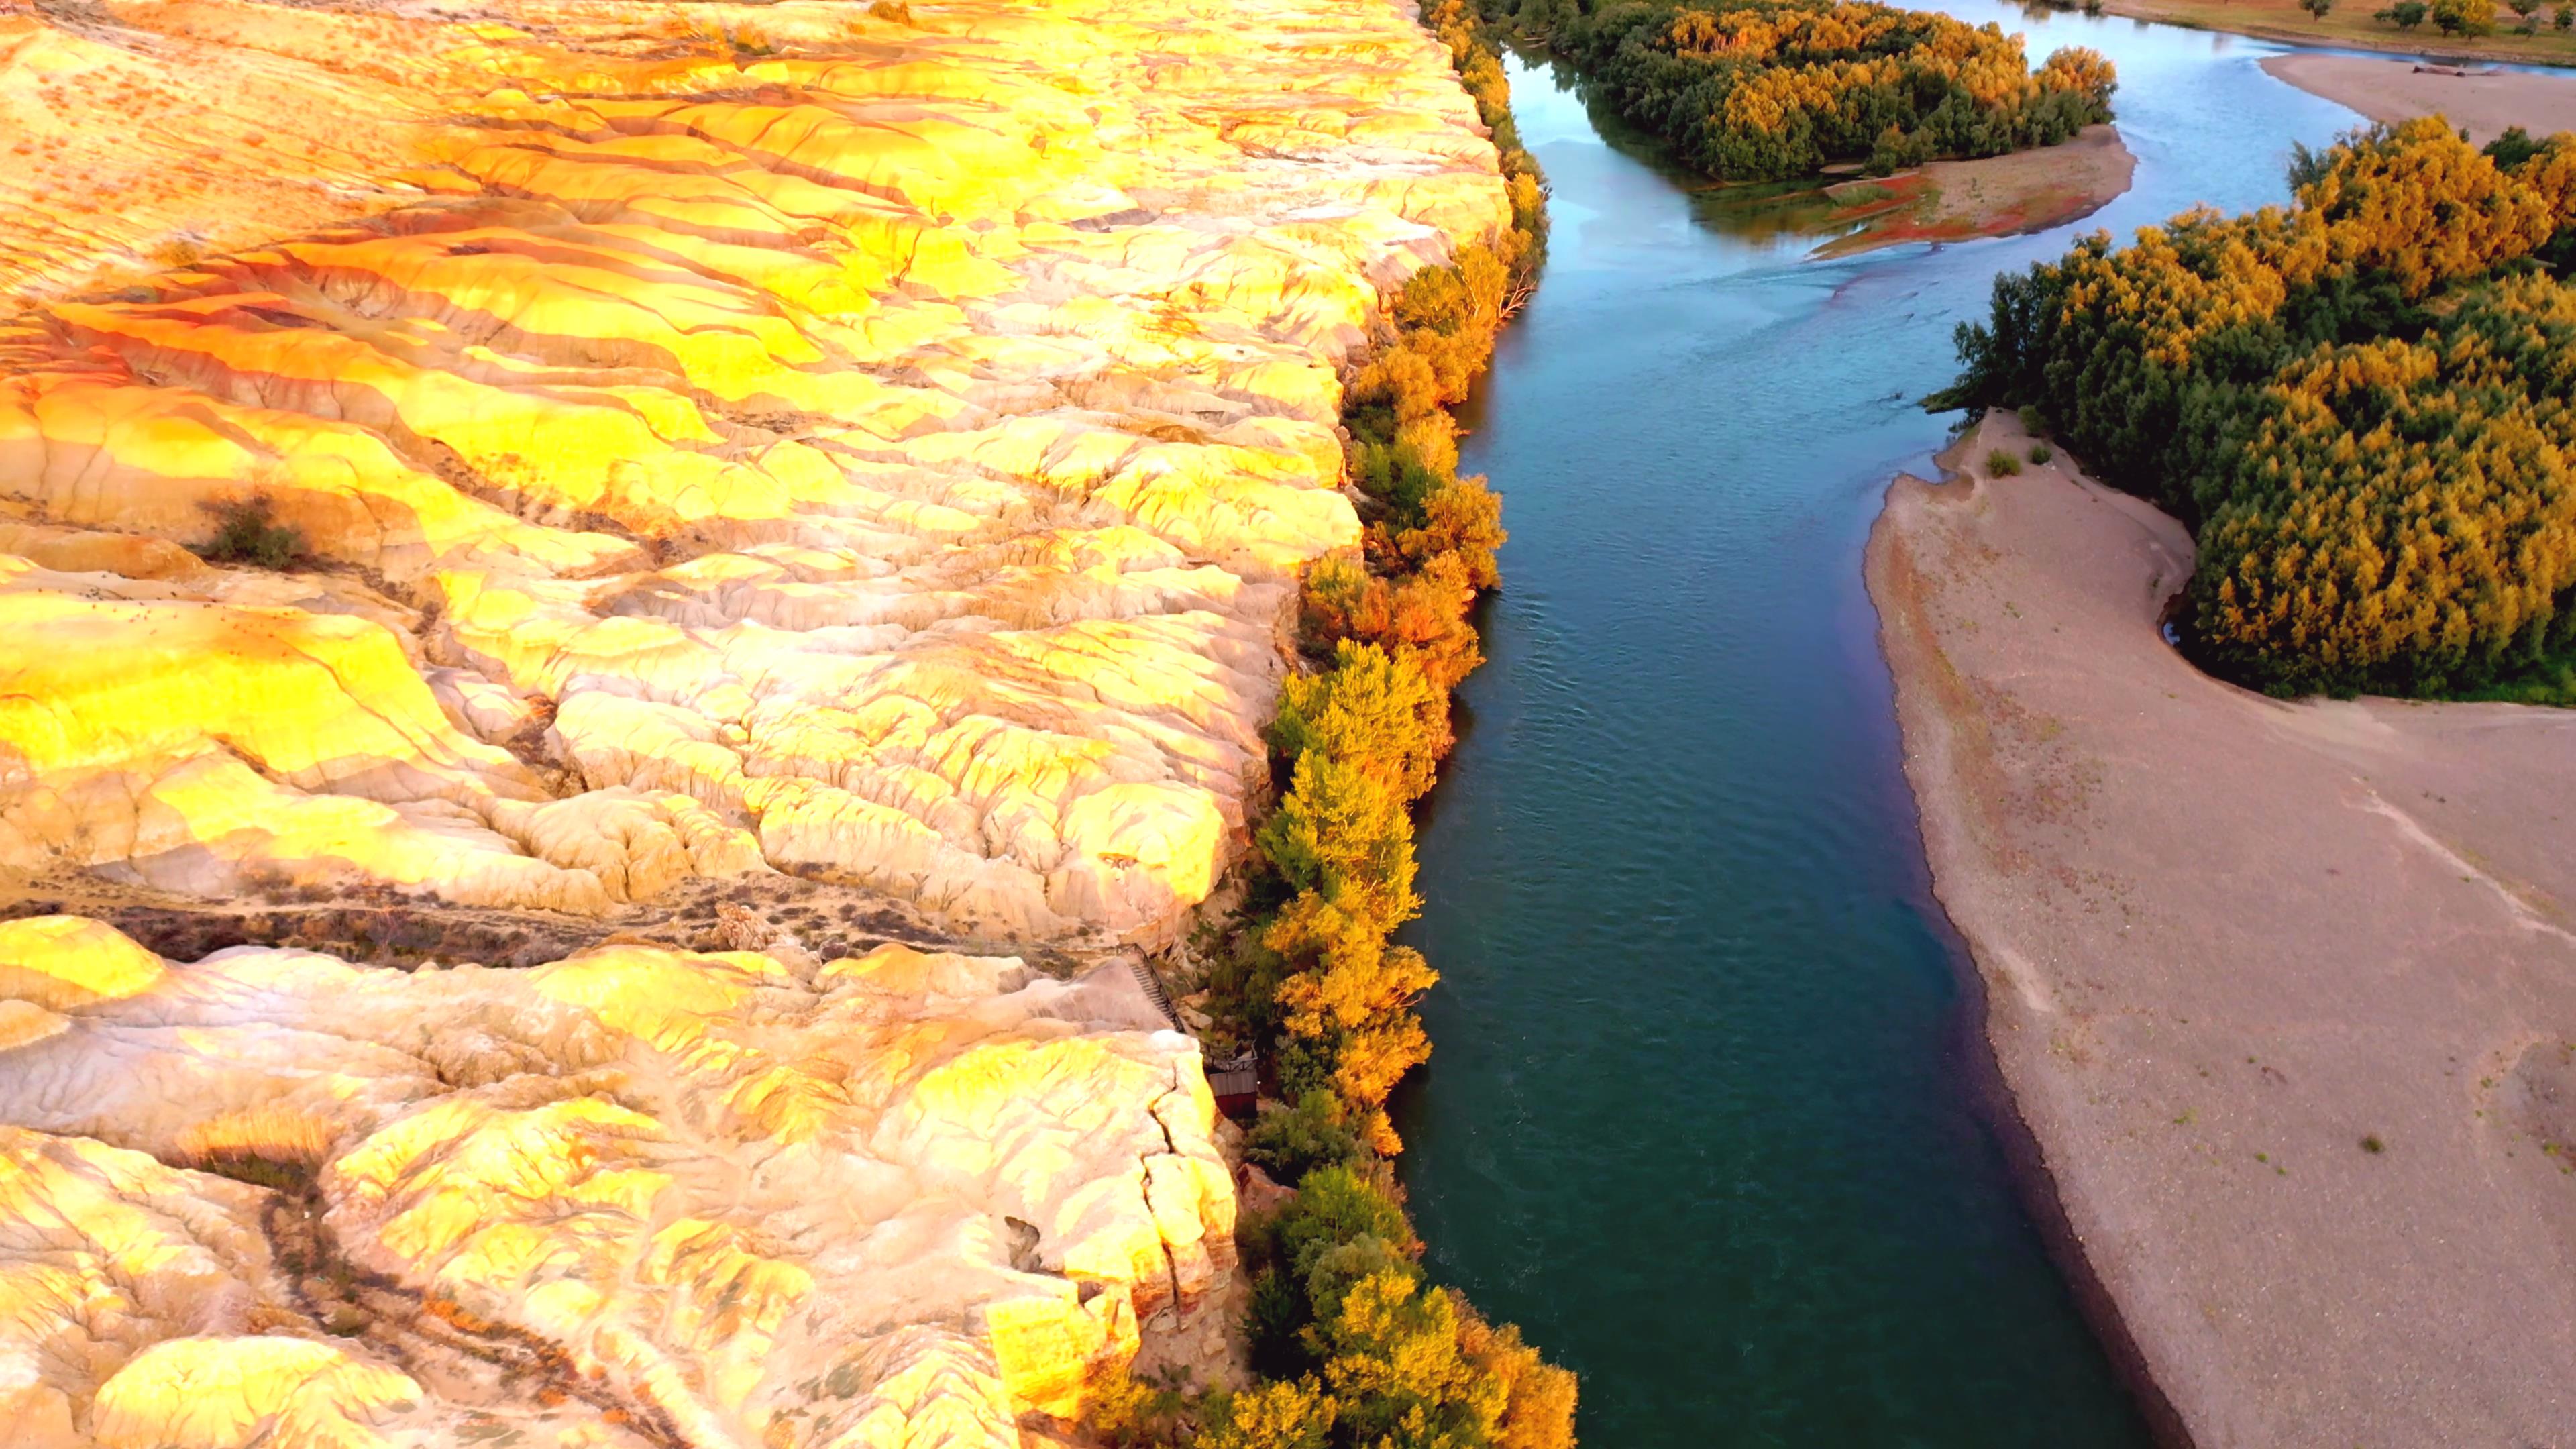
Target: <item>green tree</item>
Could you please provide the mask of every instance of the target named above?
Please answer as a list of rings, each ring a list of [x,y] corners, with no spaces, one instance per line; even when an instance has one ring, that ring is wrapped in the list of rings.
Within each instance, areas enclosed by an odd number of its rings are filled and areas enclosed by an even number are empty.
[[[1275,1180],[1294,1187],[1312,1171],[1322,1167],[1347,1165],[1361,1158],[1361,1139],[1338,1095],[1321,1090],[1304,1093],[1293,1106],[1263,1113],[1247,1135],[1245,1145],[1245,1159],[1263,1168]]]
[[[2493,0],[2433,0],[2432,17],[2438,28],[2448,34],[2464,37],[2478,37],[2489,33],[2493,29],[2495,9]]]
[[[2321,22],[2333,8],[2335,0],[2299,0],[2299,7]]]
[[[2511,170],[2544,151],[2543,143],[2533,138],[2520,125],[2509,128],[2482,149],[2482,153],[2494,161],[2500,169]]]
[[[1342,1289],[1309,1333],[1326,1387],[1340,1405],[1342,1430],[1354,1445],[1390,1445],[1436,1449],[1490,1444],[1507,1404],[1505,1386],[1474,1371],[1460,1350],[1456,1312],[1448,1296],[1404,1272],[1380,1270]]]
[[[2028,68],[2020,37],[1953,19],[1859,0],[1633,0],[1593,7],[1580,24],[1556,30],[1557,46],[1626,119],[1667,139],[1689,164],[1724,179],[1768,180],[1807,175],[1836,162],[1861,162],[1879,171],[1945,156],[1988,156],[2063,140],[2085,125],[2106,120],[2116,79],[2108,60],[2080,46],[2059,51],[2035,71]]]
[[[2420,25],[2427,18],[2430,8],[2423,0],[2400,0],[2384,13],[2402,30],[2410,30]]]
[[[1962,379],[1936,406],[2034,404],[2106,480],[2150,498],[2198,527],[2198,565],[2187,594],[2194,646],[2213,668],[2259,688],[2435,694],[2479,686],[2576,645],[2576,415],[2565,400],[2576,371],[2576,295],[2530,265],[2576,246],[2576,137],[2539,142],[2512,132],[2479,152],[2437,119],[2350,135],[2327,152],[2293,154],[2298,206],[2227,219],[2202,210],[2141,231],[2125,250],[2098,234],[2023,275],[1998,278],[1987,324],[1961,329]]]

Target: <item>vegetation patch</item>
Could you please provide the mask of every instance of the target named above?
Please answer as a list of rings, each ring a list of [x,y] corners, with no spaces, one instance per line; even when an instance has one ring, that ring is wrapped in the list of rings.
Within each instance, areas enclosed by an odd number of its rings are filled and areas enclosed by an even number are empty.
[[[1499,55],[1465,0],[1435,0],[1423,19],[1445,43],[1500,152],[1513,215],[1509,228],[1407,281],[1368,357],[1344,389],[1350,482],[1365,501],[1363,547],[1313,564],[1302,589],[1301,642],[1312,668],[1287,681],[1269,739],[1286,790],[1257,835],[1257,861],[1242,923],[1210,971],[1208,1007],[1226,1032],[1261,1045],[1286,1104],[1272,1103],[1247,1138],[1247,1158],[1298,1191],[1276,1213],[1247,1216],[1238,1243],[1252,1284],[1249,1335],[1258,1382],[1239,1393],[1201,1393],[1117,1375],[1093,1387],[1086,1427],[1108,1445],[1191,1443],[1204,1449],[1369,1449],[1392,1445],[1557,1449],[1573,1444],[1574,1377],[1425,1277],[1390,1159],[1402,1147],[1383,1107],[1396,1082],[1430,1053],[1414,1004],[1439,978],[1419,953],[1388,938],[1417,912],[1412,811],[1451,745],[1450,692],[1482,659],[1470,613],[1480,592],[1496,585],[1501,502],[1480,477],[1459,477],[1455,409],[1489,360],[1497,333],[1534,284],[1544,245],[1544,193],[1535,163],[1519,142]]]
[[[2195,529],[2199,556],[2182,613],[2194,655],[2214,672],[2272,692],[2444,696],[2538,683],[2525,697],[2561,697],[2576,647],[2576,419],[2567,380],[2576,374],[2576,295],[2552,274],[2576,253],[2576,139],[2505,136],[2481,153],[2436,119],[2354,133],[2326,152],[2293,155],[2297,204],[2231,219],[2196,210],[2118,250],[2098,232],[2061,259],[1997,281],[1989,322],[1959,329],[1963,376],[1926,407],[2037,405],[2106,482],[2150,499]]]
[[[265,494],[252,494],[245,497],[208,503],[202,506],[215,522],[216,532],[197,552],[209,562],[282,570],[291,567],[308,553],[306,541],[300,529],[275,521],[273,501]]]
[[[1730,0],[1722,5],[1654,0],[1484,0],[1490,18],[1507,22],[1572,62],[1626,121],[1668,140],[1685,163],[1720,179],[1756,181],[1815,175],[1831,164],[1855,163],[1883,175],[1934,160],[1985,157],[2066,140],[2088,125],[2108,120],[2116,76],[2110,61],[2088,48],[2065,47],[2033,73],[2019,36],[1933,14],[1856,0]]]

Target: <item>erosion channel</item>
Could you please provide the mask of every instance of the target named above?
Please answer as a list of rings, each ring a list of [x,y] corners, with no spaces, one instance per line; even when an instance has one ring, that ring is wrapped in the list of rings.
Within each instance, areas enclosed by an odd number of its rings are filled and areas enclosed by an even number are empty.
[[[1931,899],[1859,556],[1890,474],[1927,471],[1948,425],[1915,401],[1953,376],[1952,326],[1984,311],[1993,274],[2062,252],[2072,232],[2105,226],[2119,237],[2201,201],[2230,212],[2284,199],[2291,143],[2320,144],[2358,118],[2261,72],[2278,46],[2169,27],[1968,3],[1947,12],[2027,32],[2033,63],[2062,43],[2094,46],[2119,66],[2118,124],[2138,164],[2130,192],[2076,225],[2035,236],[1820,260],[1774,199],[1712,188],[1668,167],[1540,60],[1515,63],[1517,118],[1553,185],[1551,261],[1543,286],[1498,353],[1465,459],[1508,493],[1505,585],[1484,622],[1489,662],[1462,692],[1462,742],[1428,808],[1418,942],[1446,975],[1425,1012],[1439,1056],[1401,1104],[1407,1175],[1435,1270],[1583,1373],[1586,1445],[2127,1445],[2147,1442],[2143,1422],[2033,1222],[1980,1103],[1959,950]]]

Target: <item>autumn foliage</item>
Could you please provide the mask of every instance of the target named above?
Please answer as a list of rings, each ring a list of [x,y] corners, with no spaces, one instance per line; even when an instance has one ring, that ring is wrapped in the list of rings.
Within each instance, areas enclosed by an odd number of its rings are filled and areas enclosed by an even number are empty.
[[[1998,280],[1989,323],[1960,329],[1964,376],[1932,405],[2037,404],[2063,441],[2108,481],[2158,502],[2197,528],[2199,562],[2185,601],[2193,646],[2214,669],[2276,692],[2366,690],[2431,695],[2473,690],[2576,647],[2576,416],[2567,403],[2576,374],[2576,300],[2549,267],[2576,245],[2576,137],[2480,153],[2435,119],[2359,134],[2297,162],[2298,204],[2231,219],[2203,210],[2142,231],[2125,250],[2096,233],[2059,261]]]
[[[1413,1006],[1438,977],[1419,953],[1388,938],[1416,913],[1411,811],[1450,745],[1449,692],[1482,661],[1470,613],[1479,592],[1499,582],[1494,553],[1504,540],[1499,500],[1479,477],[1460,477],[1453,412],[1489,360],[1497,332],[1534,277],[1543,243],[1543,200],[1536,171],[1512,126],[1505,80],[1463,0],[1446,0],[1425,16],[1450,48],[1502,152],[1514,223],[1485,243],[1464,247],[1452,263],[1417,272],[1391,301],[1386,328],[1346,386],[1343,421],[1350,438],[1350,481],[1366,503],[1364,547],[1311,565],[1302,594],[1302,631],[1319,668],[1287,682],[1270,738],[1289,785],[1256,839],[1287,899],[1255,932],[1258,949],[1242,986],[1256,1024],[1275,1038],[1282,1085],[1291,1101],[1322,1090],[1345,1110],[1359,1140],[1383,1154],[1399,1147],[1382,1105],[1395,1084],[1430,1051]]]
[[[1414,1004],[1439,978],[1419,952],[1390,939],[1417,911],[1412,811],[1451,745],[1450,692],[1482,660],[1470,612],[1480,591],[1496,586],[1501,503],[1480,478],[1459,476],[1454,409],[1489,360],[1497,333],[1535,278],[1544,236],[1542,183],[1512,124],[1506,81],[1465,0],[1434,0],[1423,18],[1446,43],[1500,150],[1514,218],[1508,229],[1411,278],[1391,303],[1387,324],[1344,390],[1350,483],[1364,502],[1364,546],[1311,565],[1302,590],[1302,640],[1312,667],[1287,679],[1268,738],[1288,786],[1255,837],[1270,901],[1218,974],[1219,1005],[1269,1045],[1286,1107],[1272,1105],[1250,1132],[1245,1154],[1299,1190],[1280,1213],[1247,1221],[1241,1243],[1253,1285],[1250,1331],[1259,1383],[1241,1392],[1192,1396],[1119,1378],[1099,1387],[1090,1428],[1110,1444],[1193,1443],[1205,1449],[1374,1449],[1397,1444],[1482,1449],[1571,1449],[1576,1381],[1522,1342],[1515,1328],[1485,1324],[1459,1296],[1426,1281],[1387,1158],[1400,1147],[1383,1105],[1397,1082],[1430,1053]]]
[[[1489,9],[1547,41],[1597,85],[1622,118],[1671,142],[1683,160],[1713,176],[1733,180],[1778,180],[1814,174],[1831,163],[1860,163],[1881,174],[1935,159],[1988,156],[2065,140],[2087,125],[2107,120],[2116,78],[2111,62],[2088,48],[2066,48],[2032,72],[2019,37],[1929,12],[1827,0],[1726,0],[1702,5],[1660,0],[1488,0]]]

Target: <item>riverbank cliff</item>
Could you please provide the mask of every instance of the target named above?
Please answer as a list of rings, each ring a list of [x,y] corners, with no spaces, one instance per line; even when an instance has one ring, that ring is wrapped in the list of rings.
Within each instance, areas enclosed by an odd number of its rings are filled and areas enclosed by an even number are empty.
[[[1442,42],[1399,0],[702,5],[506,0],[466,20],[398,7],[0,3],[0,678],[0,1291],[0,1438],[14,1444],[1013,1445],[1080,1417],[1089,1383],[1140,1352],[1225,1378],[1237,1203],[1200,1049],[1139,986],[1138,957],[1174,942],[1250,842],[1305,569],[1364,541],[1346,470],[1341,380],[1406,284],[1513,225],[1498,153]]]
[[[2191,571],[2192,541],[2175,521],[2052,460],[2005,475],[1982,460],[2030,446],[2005,417],[1991,416],[1953,452],[1964,472],[1948,485],[1899,478],[1871,535],[1866,561],[1937,895],[1971,950],[1984,990],[1984,1036],[2113,1327],[2191,1442],[2205,1447],[2554,1443],[2576,1407],[2560,1367],[2576,1353],[2576,951],[2565,803],[2576,786],[2576,715],[2503,705],[2265,699],[2200,674],[2160,637],[2163,608]]]

